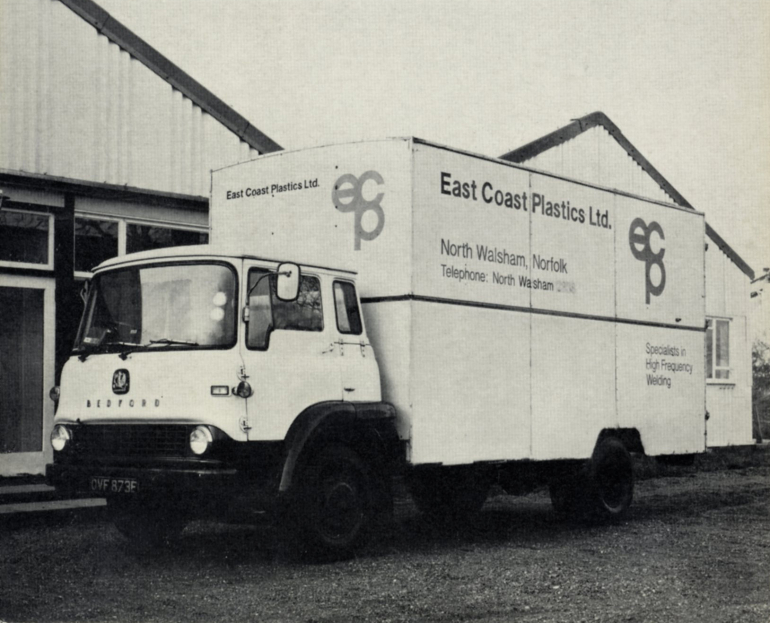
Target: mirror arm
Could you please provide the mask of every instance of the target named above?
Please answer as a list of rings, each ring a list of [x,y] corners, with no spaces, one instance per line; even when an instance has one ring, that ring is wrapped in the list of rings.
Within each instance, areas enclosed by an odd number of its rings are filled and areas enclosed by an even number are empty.
[[[281,272],[269,272],[262,275],[256,281],[247,292],[247,298],[251,296],[252,293],[263,279],[272,275],[279,276],[291,276],[291,271],[283,271]]]
[[[263,279],[275,273],[271,273],[269,272],[260,276],[247,292],[247,300],[251,295],[252,293]]]

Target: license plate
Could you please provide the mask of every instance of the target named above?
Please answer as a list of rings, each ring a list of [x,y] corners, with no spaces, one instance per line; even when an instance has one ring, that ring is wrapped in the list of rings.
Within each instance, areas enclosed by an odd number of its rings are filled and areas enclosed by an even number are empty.
[[[92,477],[90,480],[90,487],[91,491],[104,494],[129,494],[138,492],[138,482],[136,479],[128,478]]]

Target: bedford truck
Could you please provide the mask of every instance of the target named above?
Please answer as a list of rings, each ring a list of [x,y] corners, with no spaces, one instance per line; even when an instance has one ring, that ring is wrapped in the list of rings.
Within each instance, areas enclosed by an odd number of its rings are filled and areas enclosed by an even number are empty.
[[[210,244],[125,255],[106,261],[95,269],[73,354],[63,369],[51,442],[55,452],[46,476],[57,487],[104,496],[117,528],[135,541],[158,542],[177,534],[191,518],[207,515],[244,521],[268,511],[308,553],[326,556],[348,555],[363,542],[375,522],[390,513],[394,477],[407,484],[419,509],[434,519],[460,520],[480,510],[493,484],[515,495],[547,484],[556,512],[610,519],[626,514],[633,497],[632,453],[681,459],[705,448],[704,311],[704,219],[701,213],[414,139],[392,139],[271,154],[213,172],[210,202]]]

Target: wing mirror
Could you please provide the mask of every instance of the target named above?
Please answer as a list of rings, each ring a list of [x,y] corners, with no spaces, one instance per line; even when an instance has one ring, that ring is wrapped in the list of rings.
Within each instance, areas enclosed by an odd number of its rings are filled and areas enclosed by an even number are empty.
[[[293,263],[283,263],[279,265],[277,272],[277,279],[276,294],[279,300],[289,302],[296,300],[299,293],[300,273],[300,269],[298,265]]]

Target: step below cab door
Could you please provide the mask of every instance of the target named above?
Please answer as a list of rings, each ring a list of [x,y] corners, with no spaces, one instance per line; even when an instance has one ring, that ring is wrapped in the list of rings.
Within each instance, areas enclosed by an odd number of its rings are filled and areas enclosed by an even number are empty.
[[[249,440],[282,440],[296,416],[310,406],[321,402],[342,400],[339,364],[336,349],[330,346],[336,337],[336,329],[324,320],[329,314],[325,308],[332,305],[329,292],[324,294],[323,277],[308,271],[302,271],[297,299],[289,302],[280,300],[276,293],[275,268],[248,262],[245,266],[246,275],[243,352],[244,370],[254,394],[246,399]]]
[[[366,334],[354,283],[350,281],[335,279],[332,284],[332,292],[334,303],[336,339],[335,343],[340,370],[343,400],[354,401],[380,401],[380,385],[379,372],[373,349]]]

